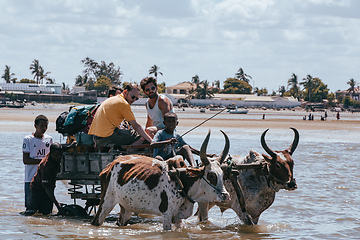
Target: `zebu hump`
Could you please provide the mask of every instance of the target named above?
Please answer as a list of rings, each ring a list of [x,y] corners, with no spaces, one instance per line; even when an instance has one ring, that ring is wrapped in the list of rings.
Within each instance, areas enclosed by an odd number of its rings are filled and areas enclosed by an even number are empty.
[[[117,179],[117,183],[122,186],[129,182],[130,180],[135,179],[144,181],[147,186],[151,190],[157,186],[159,182],[160,178],[163,174],[163,165],[160,164],[160,162],[149,157],[137,155],[129,155],[125,156],[121,156],[116,159],[113,163],[114,163],[113,168],[117,164],[121,164],[121,168],[118,171]]]

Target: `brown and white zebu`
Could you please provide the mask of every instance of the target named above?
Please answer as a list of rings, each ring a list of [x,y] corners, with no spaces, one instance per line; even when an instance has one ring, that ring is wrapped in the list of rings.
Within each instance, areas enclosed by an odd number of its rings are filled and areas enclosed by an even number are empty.
[[[222,212],[229,208],[233,209],[243,223],[247,225],[257,224],[261,213],[271,206],[275,199],[275,195],[280,189],[291,190],[295,190],[297,187],[295,179],[293,176],[293,161],[292,156],[299,142],[299,133],[295,128],[291,128],[294,132],[295,136],[291,145],[288,149],[281,151],[274,151],[269,148],[265,141],[265,135],[269,129],[265,130],[261,136],[261,144],[264,149],[270,156],[264,154],[261,155],[252,149],[246,157],[236,156],[230,157],[226,160],[228,168],[223,167],[225,174],[225,179],[224,183],[227,190],[230,194],[231,200],[227,203],[207,203],[203,202],[199,203],[198,213],[200,222],[208,220],[208,210],[215,205],[219,206]],[[242,169],[244,170],[235,171],[236,175],[232,180],[238,182],[240,186],[238,188],[243,193],[238,195],[229,175],[235,169]],[[253,168],[251,165],[258,166]]]
[[[112,210],[116,204],[120,205],[121,210],[119,218],[117,222],[118,226],[125,226],[133,213],[139,213],[163,215],[163,230],[170,230],[172,222],[177,227],[181,227],[181,219],[185,219],[191,216],[193,212],[194,201],[229,201],[229,194],[226,190],[223,183],[223,172],[220,166],[219,162],[224,160],[229,150],[229,143],[228,138],[223,151],[219,159],[212,161],[207,158],[206,151],[210,136],[209,132],[201,147],[200,156],[203,166],[199,168],[190,167],[184,168],[186,166],[181,156],[177,156],[167,161],[160,161],[156,159],[139,155],[132,155],[120,156],[111,163],[100,173],[101,191],[101,198],[98,211],[91,223],[98,226],[103,223],[106,217]],[[172,171],[176,174],[170,174],[172,169],[178,169]]]

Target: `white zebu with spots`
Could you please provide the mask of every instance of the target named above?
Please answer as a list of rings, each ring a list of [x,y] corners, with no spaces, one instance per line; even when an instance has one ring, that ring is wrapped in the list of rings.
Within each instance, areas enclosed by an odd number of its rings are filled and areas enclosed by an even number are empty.
[[[210,161],[206,156],[206,150],[210,135],[210,131],[201,147],[200,155],[203,166],[199,168],[183,168],[185,164],[182,157],[178,156],[165,162],[153,158],[137,155],[120,156],[105,168],[100,175],[101,187],[101,197],[99,209],[92,222],[93,225],[99,225],[103,223],[106,217],[112,210],[116,204],[120,204],[121,210],[117,224],[121,226],[125,226],[133,213],[139,213],[154,214],[163,216],[163,230],[170,230],[172,222],[177,227],[181,227],[181,219],[185,219],[191,216],[193,211],[193,203],[189,200],[198,201],[229,201],[229,195],[223,184],[223,172],[220,167],[219,160],[222,161],[227,155],[229,148],[229,142],[227,138],[222,155],[216,161]],[[183,191],[187,194],[188,198],[178,192],[178,182],[168,174],[171,168],[184,169],[180,172],[179,177],[183,185]]]

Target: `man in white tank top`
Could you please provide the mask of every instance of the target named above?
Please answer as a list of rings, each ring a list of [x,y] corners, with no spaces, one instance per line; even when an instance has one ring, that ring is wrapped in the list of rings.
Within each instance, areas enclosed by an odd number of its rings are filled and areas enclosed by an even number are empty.
[[[157,81],[154,77],[146,77],[139,83],[143,91],[147,96],[149,98],[145,104],[147,111],[147,116],[146,131],[152,138],[157,131],[164,128],[165,126],[163,122],[164,120],[164,114],[168,112],[174,112],[172,103],[169,98],[164,95],[158,94]]]

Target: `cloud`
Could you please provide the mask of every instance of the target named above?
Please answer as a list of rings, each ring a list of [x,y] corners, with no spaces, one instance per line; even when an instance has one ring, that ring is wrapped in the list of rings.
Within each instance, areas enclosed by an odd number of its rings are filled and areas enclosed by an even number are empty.
[[[164,74],[161,78],[169,85],[189,80],[196,74],[209,81],[219,80],[223,81],[228,77],[233,77],[236,71],[241,67],[252,76],[257,87],[267,87],[268,91],[285,84],[293,72],[301,78],[309,74],[320,77],[330,87],[332,91],[347,87],[346,82],[349,78],[360,79],[356,63],[360,61],[360,21],[358,12],[360,1],[352,0],[337,1],[327,0],[294,0],[290,1],[276,0],[195,0],[178,1],[158,0],[151,1],[145,0],[124,1],[120,0],[105,0],[100,2],[93,0],[16,1],[4,0],[0,12],[0,36],[2,40],[0,66],[10,65],[17,78],[33,78],[28,68],[35,57],[57,82],[72,85],[76,76],[82,73],[83,65],[79,62],[87,56],[97,61],[114,62],[124,72],[124,81],[138,81],[147,74],[150,67],[156,63]]]

